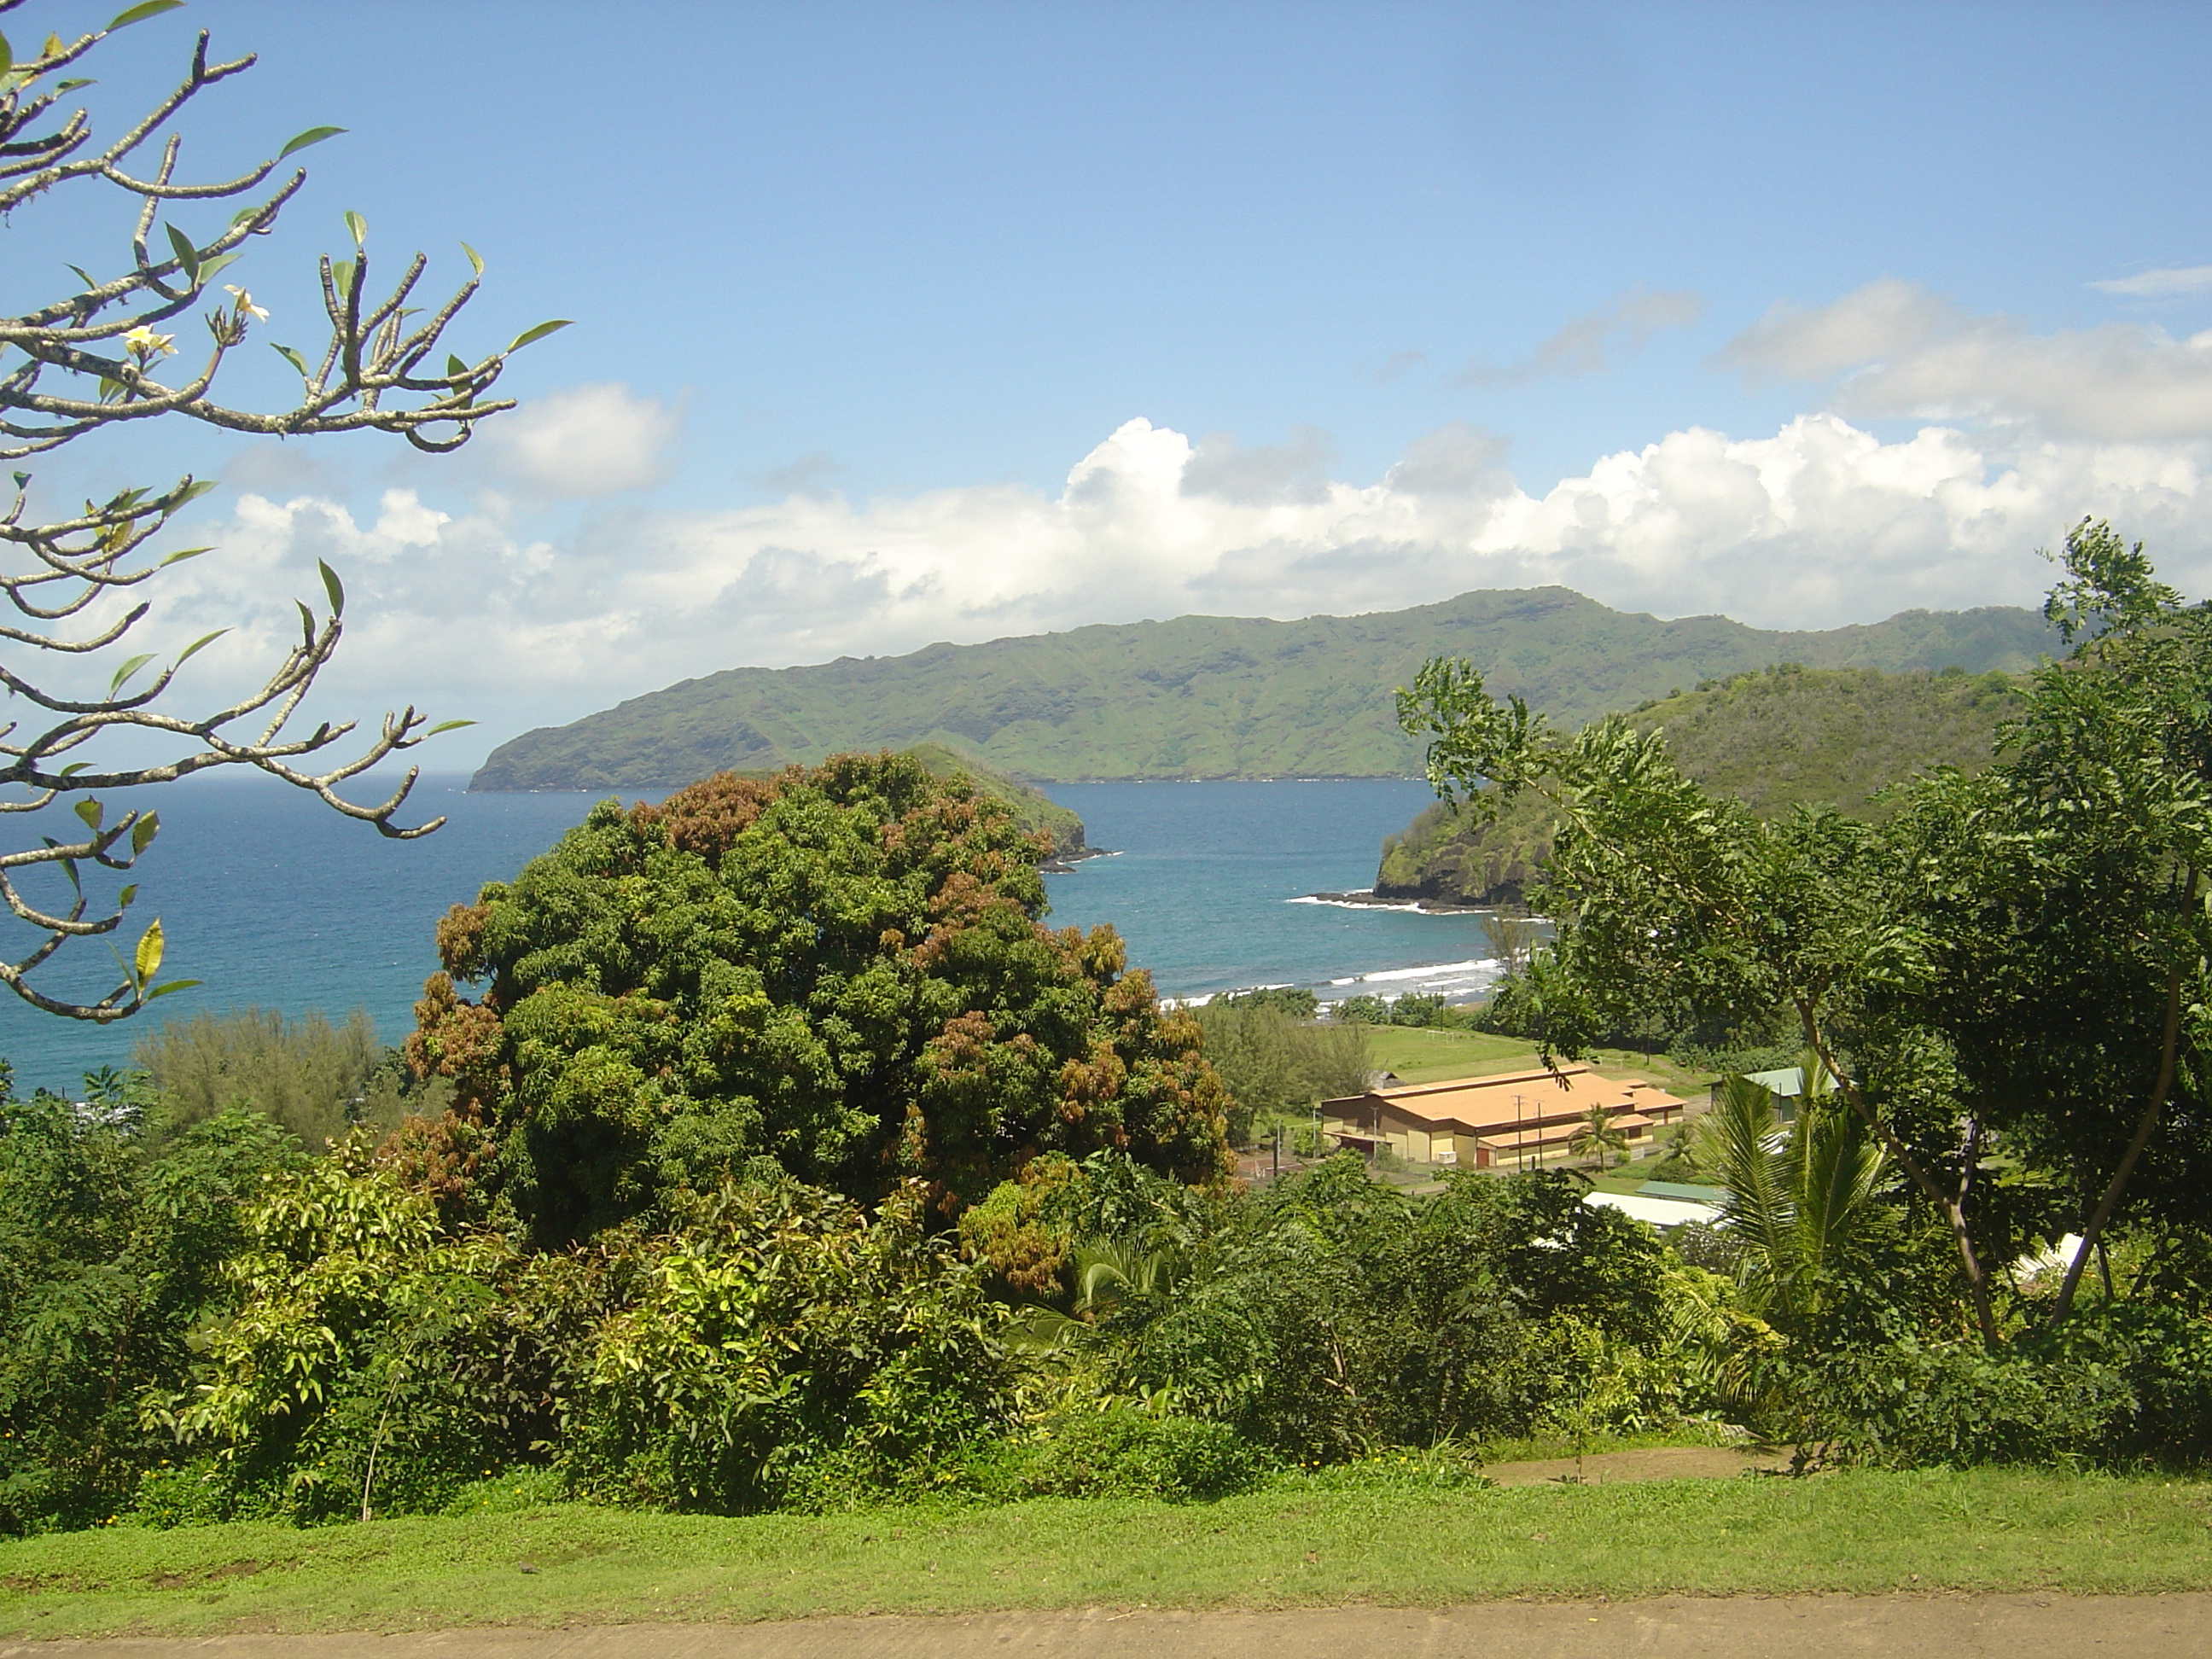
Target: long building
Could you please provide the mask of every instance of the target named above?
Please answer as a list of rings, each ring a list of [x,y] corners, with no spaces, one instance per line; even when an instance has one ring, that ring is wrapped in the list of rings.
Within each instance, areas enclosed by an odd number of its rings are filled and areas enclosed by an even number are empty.
[[[1595,1106],[1634,1144],[1683,1116],[1687,1103],[1646,1082],[1607,1079],[1585,1065],[1570,1065],[1555,1073],[1540,1069],[1371,1090],[1363,1094],[1322,1103],[1322,1132],[1339,1146],[1365,1152],[1384,1150],[1407,1162],[1483,1169],[1534,1164],[1565,1152]]]

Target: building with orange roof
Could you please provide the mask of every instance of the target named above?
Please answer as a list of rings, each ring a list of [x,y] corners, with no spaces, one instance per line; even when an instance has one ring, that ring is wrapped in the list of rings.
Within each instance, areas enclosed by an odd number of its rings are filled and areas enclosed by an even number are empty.
[[[1322,1133],[1339,1146],[1366,1152],[1386,1151],[1407,1162],[1483,1169],[1534,1164],[1565,1152],[1594,1107],[1600,1107],[1632,1144],[1648,1139],[1656,1128],[1680,1121],[1687,1103],[1644,1081],[1607,1079],[1586,1065],[1569,1065],[1554,1073],[1542,1068],[1423,1084],[1379,1087],[1356,1096],[1326,1101],[1320,1107]]]

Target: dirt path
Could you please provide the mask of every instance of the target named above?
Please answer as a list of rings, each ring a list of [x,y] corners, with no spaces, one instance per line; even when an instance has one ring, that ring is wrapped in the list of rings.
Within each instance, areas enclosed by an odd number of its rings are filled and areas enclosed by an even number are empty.
[[[1755,1659],[1940,1653],[1947,1659],[2077,1659],[2100,1652],[2140,1659],[2203,1659],[2212,1620],[2212,1594],[2132,1597],[2014,1596],[1675,1598],[1636,1603],[1511,1601],[1442,1612],[1356,1607],[1266,1613],[1115,1612],[842,1619],[744,1626],[615,1626],[550,1631],[477,1630],[406,1634],[115,1640],[0,1645],[0,1659],[1348,1659],[1368,1655],[1417,1659],[1553,1659],[1559,1656],[1637,1656],[1640,1659]]]
[[[1590,1485],[1668,1479],[1732,1478],[1751,1470],[1788,1471],[1791,1457],[1788,1450],[1744,1447],[1670,1447],[1599,1453],[1578,1461],[1572,1457],[1486,1465],[1481,1473],[1501,1486],[1513,1486],[1577,1480]]]

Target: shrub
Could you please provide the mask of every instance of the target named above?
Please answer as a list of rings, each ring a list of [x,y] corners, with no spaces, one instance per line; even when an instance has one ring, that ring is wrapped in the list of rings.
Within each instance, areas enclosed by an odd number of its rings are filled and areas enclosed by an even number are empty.
[[[1251,1138],[1255,1118],[1298,1117],[1320,1101],[1358,1093],[1365,1088],[1370,1063],[1364,1028],[1357,1024],[1316,1024],[1272,1004],[1237,1001],[1206,1005],[1194,1011],[1207,1060],[1219,1075],[1232,1103],[1229,1121],[1229,1139],[1239,1145]]]
[[[224,1014],[201,1013],[185,1020],[172,1020],[140,1039],[133,1049],[134,1063],[147,1073],[158,1099],[157,1126],[172,1133],[234,1107],[259,1111],[279,1123],[313,1150],[343,1136],[368,1116],[368,1091],[383,1054],[368,1014],[357,1009],[335,1027],[319,1011],[289,1021],[275,1011],[256,1008]]]
[[[191,1360],[187,1335],[225,1304],[221,1265],[243,1239],[242,1211],[265,1176],[298,1161],[296,1142],[258,1115],[222,1111],[152,1152],[127,1124],[42,1093],[26,1102],[13,1099],[0,1066],[0,1534],[84,1526],[129,1507],[143,1472],[174,1455],[168,1437],[139,1421],[141,1391],[179,1387]]]
[[[2136,1409],[2134,1393],[2119,1367],[2087,1359],[2051,1360],[2017,1352],[1994,1352],[1963,1343],[1927,1346],[1904,1345],[1834,1352],[1813,1364],[1784,1367],[1788,1432],[1799,1440],[1822,1442],[1844,1460],[1901,1465],[2079,1464],[2106,1459]]]
[[[1152,1413],[1130,1404],[1117,1403],[1104,1410],[1067,1412],[1051,1419],[1032,1437],[996,1449],[978,1483],[996,1497],[1012,1498],[1042,1496],[1146,1498],[1176,1502],[1210,1500],[1250,1489],[1280,1466],[1274,1458],[1222,1423]]]

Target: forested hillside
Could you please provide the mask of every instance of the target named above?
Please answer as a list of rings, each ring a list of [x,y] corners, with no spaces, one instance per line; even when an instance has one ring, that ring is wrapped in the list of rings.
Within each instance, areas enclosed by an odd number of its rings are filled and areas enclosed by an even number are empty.
[[[1718,616],[1668,620],[1618,612],[1562,587],[1479,592],[1404,611],[1296,621],[1194,617],[1066,632],[783,670],[739,668],[678,684],[558,728],[540,728],[500,746],[472,780],[474,790],[645,788],[680,785],[718,769],[760,770],[842,752],[940,742],[1016,776],[1048,780],[1164,777],[1395,776],[1419,771],[1420,747],[1396,728],[1393,695],[1431,655],[1470,655],[1498,690],[1516,693],[1568,725],[1713,678],[1791,659],[1822,668],[2024,670],[2051,647],[2051,637],[2037,615],[2014,607],[1900,614],[1882,623],[1818,632],[1765,632]]]
[[[1914,772],[1948,764],[1972,772],[1989,763],[1996,722],[2016,708],[2017,693],[2011,678],[1996,672],[1977,676],[1953,670],[1887,674],[1867,669],[1814,670],[1790,665],[1734,677],[1641,706],[1629,718],[1641,730],[1662,729],[1682,770],[1708,788],[1741,799],[1765,817],[1801,804],[1827,805],[1856,816],[1881,816],[1878,792]],[[1384,844],[1376,889],[1377,896],[1468,903],[1516,902],[1550,849],[1554,818],[1540,796],[1530,791],[1521,795],[1488,826],[1439,802]]]

